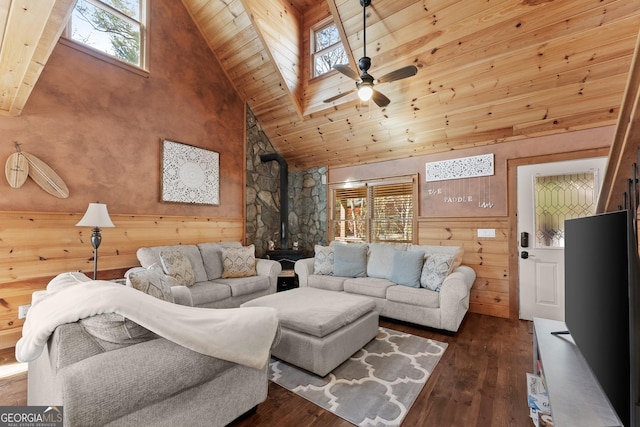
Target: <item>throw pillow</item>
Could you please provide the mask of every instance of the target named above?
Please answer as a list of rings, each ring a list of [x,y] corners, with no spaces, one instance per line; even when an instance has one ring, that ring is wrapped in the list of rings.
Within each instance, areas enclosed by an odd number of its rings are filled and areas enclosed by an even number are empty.
[[[161,262],[164,273],[177,279],[179,284],[188,287],[192,286],[195,282],[195,275],[191,264],[188,258],[180,251],[162,251],[160,255]]]
[[[408,249],[409,250],[425,251],[425,257],[429,257],[433,255],[437,255],[450,256],[454,258],[452,270],[456,268],[461,265],[463,258],[464,252],[464,248],[460,246],[451,246],[429,245],[410,245]]]
[[[115,313],[105,313],[81,319],[79,322],[88,333],[97,339],[105,341],[109,343],[124,345],[130,345],[149,340],[154,336],[152,332],[119,314]]]
[[[224,248],[222,255],[223,269],[222,278],[233,278],[254,276],[257,274],[256,270],[255,247],[253,244],[249,246],[238,248]]]
[[[334,246],[334,267],[333,272],[334,276],[345,277],[366,277],[367,257],[367,244],[338,244]]]
[[[390,280],[397,284],[416,288],[420,288],[420,281],[424,260],[424,252],[420,251],[404,251],[396,250],[393,254],[392,258],[393,262],[393,266],[391,271]]]
[[[210,281],[218,279],[222,277],[223,270],[222,259],[222,253],[225,248],[232,247],[242,248],[242,244],[239,242],[222,242],[216,243],[210,242],[212,243],[201,243],[197,245],[204,263],[204,268],[206,272],[207,278]]]
[[[334,251],[333,247],[327,246],[315,245],[314,270],[314,274],[319,275],[333,275]]]
[[[371,243],[369,246],[370,253],[367,265],[367,276],[390,280],[391,275],[394,265],[394,253],[397,251],[404,251],[405,246],[385,243]]]
[[[420,281],[422,287],[438,292],[439,292],[444,280],[450,273],[452,271],[455,257],[448,255],[442,255],[438,254],[436,255],[432,255],[428,257],[424,264]]]
[[[172,294],[171,287],[180,285],[176,278],[164,274],[160,269],[150,268],[142,271],[138,270],[133,272],[127,278],[132,288],[139,290],[147,294],[155,297],[159,299],[173,303],[175,302]]]
[[[134,344],[152,339],[155,335],[150,331],[136,323],[119,314],[113,313],[104,313],[79,320],[80,323],[88,333],[98,339],[101,346],[107,350]],[[174,303],[171,287],[180,285],[174,277],[164,274],[162,270],[156,263],[145,269],[132,269],[127,276],[127,285],[159,299],[169,302]]]
[[[80,319],[79,323],[85,330],[90,335],[97,339],[98,344],[108,351],[112,349],[130,345],[146,341],[153,338],[154,334],[147,329],[121,315],[116,313],[104,313]]]

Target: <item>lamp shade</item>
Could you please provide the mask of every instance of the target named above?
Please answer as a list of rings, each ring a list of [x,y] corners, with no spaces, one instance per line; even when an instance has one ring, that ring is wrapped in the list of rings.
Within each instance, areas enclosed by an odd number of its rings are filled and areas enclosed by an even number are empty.
[[[108,212],[106,204],[96,203],[90,203],[87,210],[82,218],[75,226],[100,227],[115,227],[110,218]]]

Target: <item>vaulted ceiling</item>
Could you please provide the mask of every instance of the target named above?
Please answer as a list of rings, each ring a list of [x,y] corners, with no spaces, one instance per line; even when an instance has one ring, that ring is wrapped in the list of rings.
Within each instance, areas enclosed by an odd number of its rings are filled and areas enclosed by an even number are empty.
[[[372,59],[371,75],[379,76],[408,64],[418,66],[417,76],[377,87],[393,101],[385,108],[359,101],[353,94],[328,105],[321,101],[353,87],[353,81],[338,72],[308,82],[309,26],[331,13],[345,32],[347,48],[354,58],[352,69],[363,52],[362,7],[359,0],[333,0],[312,2],[308,0],[238,0],[218,1],[182,0],[235,85],[247,101],[274,146],[295,169],[327,164],[334,166],[377,161],[500,142],[530,136],[616,123],[640,25],[640,8],[634,0],[375,0],[367,9],[367,53]]]
[[[635,0],[376,0],[367,9],[367,53],[372,59],[371,74],[378,77],[403,66],[414,65],[420,70],[414,77],[377,86],[392,102],[385,108],[359,101],[353,94],[328,104],[322,100],[354,88],[354,81],[337,72],[309,80],[309,27],[331,13],[342,32],[354,72],[363,53],[363,18],[360,0],[182,0],[234,86],[252,110],[277,151],[285,157],[293,170],[323,165],[336,166],[358,164],[515,140],[530,136],[615,124],[618,118],[640,25],[640,8]],[[0,113],[19,115],[65,24],[74,0],[0,0]]]

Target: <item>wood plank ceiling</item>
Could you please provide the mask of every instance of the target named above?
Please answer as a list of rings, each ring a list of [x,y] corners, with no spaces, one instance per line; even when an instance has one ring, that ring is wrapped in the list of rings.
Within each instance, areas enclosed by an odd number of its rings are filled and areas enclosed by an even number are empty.
[[[336,72],[309,82],[309,27],[331,13],[344,30],[347,48],[356,60],[362,56],[362,9],[359,0],[208,0],[183,0],[234,85],[250,106],[277,151],[285,157],[293,169],[313,166],[358,164],[507,141],[530,136],[616,124],[640,23],[640,8],[636,0],[373,0],[367,11],[367,53],[372,59],[371,75],[378,77],[405,65],[415,64],[420,72],[414,77],[376,87],[393,101],[385,108],[359,102],[354,94],[327,105],[322,100],[353,88],[353,81]]]
[[[25,104],[61,34],[72,10],[75,0],[0,0],[0,113],[7,115],[20,115]]]
[[[639,0],[373,0],[367,11],[367,53],[372,59],[371,73],[375,78],[410,63],[419,68],[417,76],[376,87],[392,100],[386,109],[358,101],[354,94],[327,105],[322,100],[353,88],[353,81],[336,72],[309,80],[309,26],[332,14],[343,33],[354,71],[363,52],[362,9],[359,0],[182,0],[238,92],[245,99],[278,152],[284,156],[293,170],[324,165],[337,166],[364,163],[509,141],[529,136],[614,124],[618,117],[640,22]],[[0,113],[19,115],[65,24],[75,0],[0,0]]]

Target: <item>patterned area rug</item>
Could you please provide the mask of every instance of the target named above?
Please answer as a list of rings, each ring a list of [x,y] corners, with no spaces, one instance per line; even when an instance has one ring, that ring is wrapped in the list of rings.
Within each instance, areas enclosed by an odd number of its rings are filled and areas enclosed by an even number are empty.
[[[322,378],[272,357],[269,373],[270,380],[286,388],[358,426],[399,426],[406,415],[446,349],[448,344],[380,327],[378,335],[363,348],[329,374]]]

